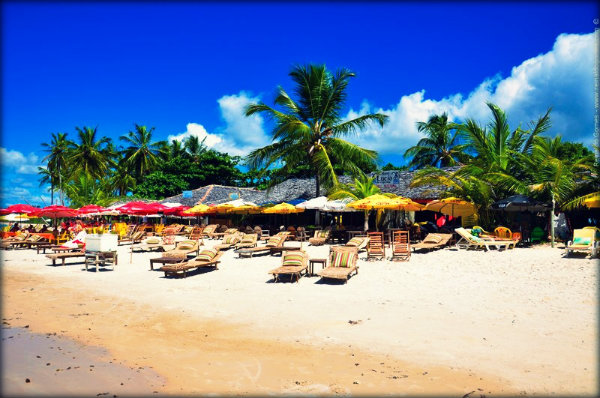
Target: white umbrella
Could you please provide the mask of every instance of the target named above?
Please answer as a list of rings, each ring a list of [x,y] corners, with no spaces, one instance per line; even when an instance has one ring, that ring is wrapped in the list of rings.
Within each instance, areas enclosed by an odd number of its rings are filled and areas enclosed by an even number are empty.
[[[323,211],[338,212],[354,212],[359,210],[347,206],[347,204],[355,200],[351,198],[345,198],[343,199],[333,200],[326,202],[322,209]]]
[[[177,202],[165,202],[160,204],[169,207],[177,207],[182,206],[182,204]]]
[[[328,201],[327,197],[323,196],[321,196],[301,203],[296,206],[296,207],[310,210],[322,210],[324,205],[328,202]]]
[[[30,219],[29,218],[26,214],[12,213],[7,215],[0,217],[0,221],[15,222],[27,221]]]

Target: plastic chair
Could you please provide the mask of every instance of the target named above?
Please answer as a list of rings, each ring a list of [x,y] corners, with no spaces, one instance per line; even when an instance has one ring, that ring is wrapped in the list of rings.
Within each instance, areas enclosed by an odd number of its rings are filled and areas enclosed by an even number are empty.
[[[542,228],[535,226],[531,232],[530,237],[531,244],[532,243],[536,241],[541,242],[543,239],[545,234]]]
[[[494,235],[500,238],[512,239],[512,231],[508,228],[500,226],[494,229]]]

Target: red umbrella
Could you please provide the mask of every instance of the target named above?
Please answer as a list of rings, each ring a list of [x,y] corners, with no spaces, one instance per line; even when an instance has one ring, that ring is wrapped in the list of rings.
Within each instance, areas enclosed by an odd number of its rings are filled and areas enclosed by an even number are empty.
[[[51,218],[76,217],[78,215],[77,210],[67,207],[59,205],[52,205],[43,208],[34,214],[39,216]]]
[[[83,215],[93,213],[97,213],[109,210],[105,208],[94,204],[90,204],[82,207],[78,210],[78,215]]]
[[[166,215],[185,216],[189,216],[187,215],[183,215],[182,212],[190,208],[189,206],[181,205],[182,206],[170,207],[162,212]]]
[[[165,211],[170,208],[157,202],[149,203],[138,201],[136,202],[130,202],[115,209],[121,212],[126,214],[139,215],[145,215],[154,214]]]
[[[0,213],[5,214],[17,213],[21,214],[23,213],[27,214],[36,213],[40,211],[41,210],[40,208],[25,204],[17,204],[15,205],[9,206],[8,208],[0,210]]]

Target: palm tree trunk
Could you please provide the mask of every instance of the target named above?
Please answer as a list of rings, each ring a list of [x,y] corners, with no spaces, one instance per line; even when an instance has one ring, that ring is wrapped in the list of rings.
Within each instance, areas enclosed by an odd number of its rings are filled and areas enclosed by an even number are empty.
[[[550,215],[550,220],[551,240],[551,247],[554,248],[555,240],[554,224],[555,204],[555,200],[553,196],[552,198],[552,209]]]
[[[369,228],[369,210],[364,210],[364,232],[367,232]]]

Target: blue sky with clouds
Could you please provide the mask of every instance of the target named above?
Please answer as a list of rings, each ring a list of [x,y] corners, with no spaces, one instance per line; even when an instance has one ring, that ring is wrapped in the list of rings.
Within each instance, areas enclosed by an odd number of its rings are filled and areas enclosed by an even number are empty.
[[[2,2],[3,100],[0,157],[3,179],[0,196],[2,206],[18,203],[49,204],[49,192],[39,185],[36,171],[44,156],[40,143],[49,141],[51,132],[66,132],[75,139],[75,126],[98,126],[98,132],[117,141],[137,123],[156,127],[155,139],[181,139],[192,133],[206,139],[208,146],[240,156],[269,142],[270,124],[259,116],[243,117],[243,106],[258,99],[271,104],[278,84],[291,91],[288,71],[296,63],[325,63],[331,70],[346,66],[357,73],[349,87],[346,117],[377,111],[390,115],[390,122],[383,129],[371,127],[350,140],[379,151],[383,162],[402,163],[401,154],[421,138],[414,125],[436,113],[446,112],[455,120],[471,117],[486,123],[490,115],[484,102],[492,101],[506,110],[512,127],[525,126],[552,106],[553,134],[562,134],[566,139],[592,143],[594,124],[594,74],[597,39],[593,34],[599,10],[594,2],[510,2],[340,3],[177,3],[30,3]]]

